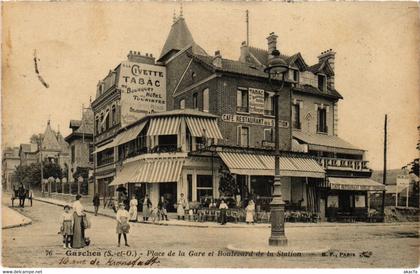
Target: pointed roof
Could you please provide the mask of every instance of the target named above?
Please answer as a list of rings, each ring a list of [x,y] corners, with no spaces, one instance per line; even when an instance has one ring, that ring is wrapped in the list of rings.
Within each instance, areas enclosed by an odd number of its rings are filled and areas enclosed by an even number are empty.
[[[58,132],[57,135],[57,141],[61,148],[61,152],[64,153],[69,153],[69,144],[65,141],[63,136],[62,136],[60,132]]]
[[[199,46],[195,43],[191,33],[184,19],[181,15],[173,24],[164,45],[158,61],[163,61],[167,55],[173,51],[179,51],[192,44],[196,52],[194,53],[198,54],[207,55],[207,53]]]
[[[93,134],[94,128],[94,116],[93,112],[91,108],[87,108],[83,111],[82,120],[80,121],[80,125],[75,131],[76,133],[85,134]]]
[[[50,123],[50,121],[48,121],[47,126],[43,135],[42,145],[42,149],[44,150],[61,151],[61,146],[57,140],[57,137],[55,133],[51,128]]]

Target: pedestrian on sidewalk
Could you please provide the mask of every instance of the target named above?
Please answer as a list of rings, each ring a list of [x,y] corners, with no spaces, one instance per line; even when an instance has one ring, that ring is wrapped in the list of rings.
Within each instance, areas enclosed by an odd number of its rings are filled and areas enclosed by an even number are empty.
[[[23,208],[24,208],[24,205],[26,197],[26,190],[23,184],[21,182],[21,184],[18,190],[19,200],[19,206]]]
[[[69,205],[65,205],[63,214],[61,215],[60,222],[61,227],[60,228],[60,233],[62,234],[63,238],[63,247],[66,248],[71,248],[71,240],[73,233],[73,221],[74,223],[73,215],[70,211],[70,207]]]
[[[251,201],[250,199],[246,208],[245,207],[246,213],[246,223],[249,224],[254,224],[255,205],[255,203],[254,202],[251,198]]]
[[[219,208],[221,211],[220,219],[221,225],[225,225],[226,223],[226,212],[228,208],[227,204],[225,202],[223,198],[220,203]]]
[[[182,217],[182,220],[185,220],[185,210],[187,206],[187,202],[185,198],[183,192],[182,194],[181,192],[180,197],[177,202],[177,213],[178,219],[179,221]]]
[[[28,200],[30,201],[30,204],[32,208],[33,200],[33,191],[30,185],[27,193]]]
[[[12,191],[11,202],[12,200],[12,207],[14,207],[14,200],[18,198],[18,190],[16,186],[17,185],[14,185]]]
[[[143,207],[142,211],[143,215],[143,221],[148,221],[148,219],[150,215],[150,211],[152,207],[152,203],[147,193],[144,198],[142,203]]]
[[[86,216],[84,209],[80,201],[81,195],[77,194],[76,196],[76,200],[73,204],[72,207],[74,212],[73,213],[74,222],[73,229],[73,234],[72,247],[75,248],[82,248],[86,246],[85,231],[85,224],[83,220]]]
[[[160,219],[168,221],[167,210],[168,201],[163,197],[165,196],[161,196],[161,197],[158,204],[159,214],[158,212],[159,219],[160,221]]]
[[[131,201],[130,199],[130,204],[129,213],[130,217],[129,221],[132,222],[137,222],[138,220],[138,212],[137,210],[138,202],[135,195],[133,195]]]
[[[100,198],[98,193],[96,193],[93,198],[93,204],[94,208],[95,216],[97,216],[100,204]]]
[[[129,247],[127,239],[127,234],[129,233],[130,225],[128,222],[129,217],[130,217],[129,213],[125,208],[125,207],[124,203],[119,203],[119,208],[116,215],[117,225],[116,229],[118,236],[118,247],[120,247],[121,238],[121,234],[124,236],[125,246]]]

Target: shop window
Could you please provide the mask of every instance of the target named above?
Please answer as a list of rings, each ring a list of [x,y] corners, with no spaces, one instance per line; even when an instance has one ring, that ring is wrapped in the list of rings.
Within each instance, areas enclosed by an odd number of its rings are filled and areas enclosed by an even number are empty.
[[[317,113],[317,131],[323,133],[327,133],[328,131],[326,119],[326,109],[324,108],[318,108]]]
[[[269,115],[274,116],[274,98],[275,98],[272,93],[266,92],[264,94],[264,113],[265,115]]]
[[[300,114],[300,104],[297,103],[292,105],[292,124],[294,129],[301,129]]]
[[[193,96],[193,109],[198,109],[198,93],[194,93]]]
[[[185,109],[185,99],[181,99],[179,102],[179,109]]]
[[[204,201],[209,198],[213,198],[213,187],[212,176],[210,175],[197,175],[197,201]]]
[[[247,127],[243,127],[239,126],[237,129],[238,137],[238,145],[244,147],[249,147],[249,128]]]
[[[209,112],[209,89],[207,88],[203,90],[203,95],[202,93],[203,99],[203,111],[205,112]]]
[[[318,75],[318,89],[322,91],[326,91],[327,86],[326,83],[327,85],[326,76],[324,75]]]
[[[249,99],[248,90],[244,89],[238,89],[237,92],[237,112],[249,112]]]

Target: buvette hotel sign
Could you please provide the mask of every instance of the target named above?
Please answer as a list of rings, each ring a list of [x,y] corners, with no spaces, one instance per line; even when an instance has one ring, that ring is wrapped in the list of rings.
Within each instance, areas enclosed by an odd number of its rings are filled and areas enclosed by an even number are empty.
[[[123,127],[136,121],[149,113],[166,111],[166,68],[161,66],[125,61],[121,63],[119,80],[118,85],[121,91],[121,126]]]

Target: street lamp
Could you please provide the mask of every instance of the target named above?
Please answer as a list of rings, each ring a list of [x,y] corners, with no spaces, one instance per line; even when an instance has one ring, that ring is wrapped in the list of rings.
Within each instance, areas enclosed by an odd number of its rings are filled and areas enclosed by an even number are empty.
[[[285,235],[284,224],[284,217],[285,205],[282,196],[281,189],[280,164],[280,152],[279,145],[280,141],[279,132],[279,92],[283,89],[284,83],[284,78],[285,74],[288,69],[288,65],[286,63],[280,56],[280,52],[276,49],[274,49],[268,59],[268,65],[264,71],[268,74],[268,78],[270,86],[275,93],[274,103],[275,117],[274,121],[275,123],[274,129],[275,141],[275,168],[274,183],[273,198],[270,204],[271,226],[271,234],[269,240],[269,246],[278,246],[287,245],[287,239]],[[273,87],[272,79],[278,79],[281,75],[281,85],[279,89]]]

